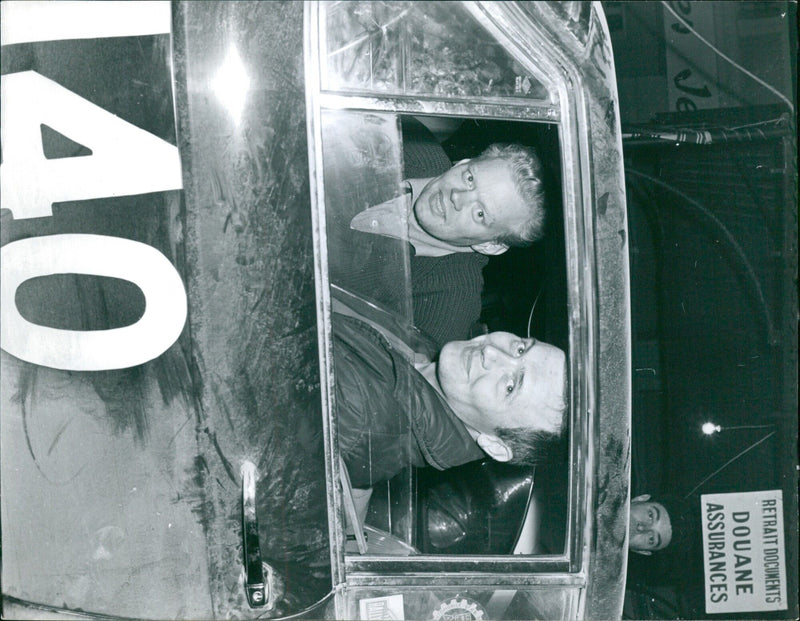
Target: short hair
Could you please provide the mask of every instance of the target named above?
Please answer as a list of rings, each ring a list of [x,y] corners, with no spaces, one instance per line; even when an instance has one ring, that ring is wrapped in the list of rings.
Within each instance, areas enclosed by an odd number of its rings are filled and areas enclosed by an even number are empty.
[[[648,502],[655,502],[661,504],[669,515],[672,534],[669,544],[658,550],[652,552],[661,556],[666,557],[668,554],[661,554],[668,549],[673,550],[669,554],[674,554],[683,555],[687,552],[685,548],[691,536],[690,531],[691,513],[689,503],[679,496],[674,494],[664,494],[659,496],[653,495]]]
[[[562,454],[564,448],[563,435],[565,434],[523,427],[514,428],[499,428],[495,429],[495,435],[504,442],[512,452],[512,456],[508,463],[521,466],[529,466],[556,461],[558,456]]]
[[[503,243],[511,247],[524,247],[544,237],[545,213],[545,197],[541,162],[534,148],[517,144],[495,143],[486,148],[476,159],[480,160],[493,159],[500,159],[505,161],[509,164],[517,191],[530,210],[530,218],[522,230],[515,233],[510,233],[499,237],[496,241]]]
[[[512,456],[508,463],[515,465],[528,466],[557,461],[561,457],[565,455],[566,445],[566,430],[568,426],[569,405],[568,390],[568,374],[565,374],[564,385],[564,402],[560,420],[557,430],[553,431],[523,427],[505,428],[501,427],[495,428],[495,435],[505,443],[511,450]]]

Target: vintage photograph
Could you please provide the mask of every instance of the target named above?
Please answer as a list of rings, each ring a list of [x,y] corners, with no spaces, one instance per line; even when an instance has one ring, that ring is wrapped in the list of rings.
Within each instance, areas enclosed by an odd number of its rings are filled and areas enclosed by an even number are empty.
[[[1,0],[0,131],[0,616],[4,619],[168,619],[651,620],[798,619],[798,329],[797,6],[795,1],[167,1]]]

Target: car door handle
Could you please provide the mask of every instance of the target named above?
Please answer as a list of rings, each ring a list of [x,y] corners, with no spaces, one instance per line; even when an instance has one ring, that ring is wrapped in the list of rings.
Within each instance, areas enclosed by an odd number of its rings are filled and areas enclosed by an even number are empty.
[[[269,573],[270,569],[266,564],[262,563],[256,507],[256,489],[257,471],[255,465],[249,461],[244,461],[241,466],[242,488],[242,527],[244,574],[244,583],[247,599],[250,606],[261,608],[266,606],[270,603]],[[265,577],[265,569],[268,575]]]

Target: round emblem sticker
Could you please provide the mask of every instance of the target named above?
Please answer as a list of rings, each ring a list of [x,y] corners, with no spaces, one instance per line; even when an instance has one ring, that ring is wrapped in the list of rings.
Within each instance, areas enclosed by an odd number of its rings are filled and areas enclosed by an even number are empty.
[[[476,602],[465,597],[461,598],[456,597],[448,602],[443,602],[433,613],[433,617],[434,621],[476,621],[483,620],[485,611],[481,605]]]

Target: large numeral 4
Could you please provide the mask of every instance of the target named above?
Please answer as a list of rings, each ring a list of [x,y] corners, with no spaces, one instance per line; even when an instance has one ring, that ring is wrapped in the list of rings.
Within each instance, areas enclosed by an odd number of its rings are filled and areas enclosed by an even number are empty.
[[[51,216],[54,202],[140,194],[183,188],[179,155],[176,147],[112,114],[34,71],[26,71],[2,76],[2,144],[3,162],[0,168],[0,184],[3,190],[3,207],[11,210],[15,219]],[[91,150],[91,156],[46,160],[42,146],[41,129],[43,123]]]

